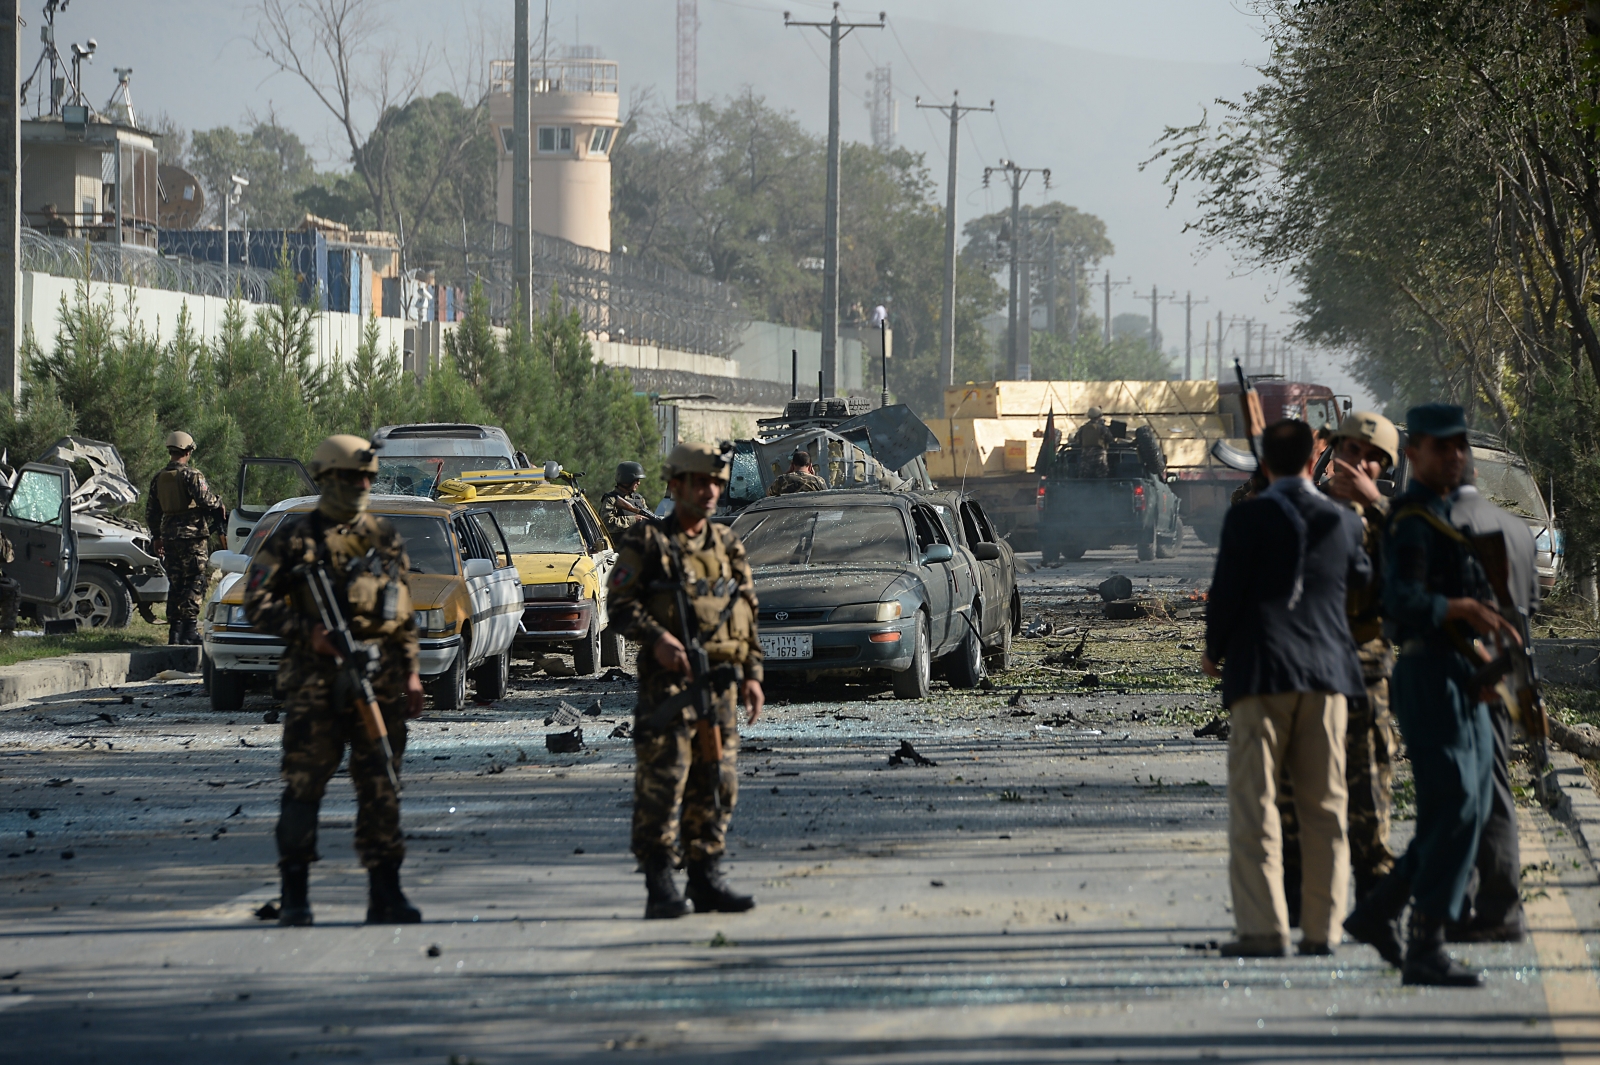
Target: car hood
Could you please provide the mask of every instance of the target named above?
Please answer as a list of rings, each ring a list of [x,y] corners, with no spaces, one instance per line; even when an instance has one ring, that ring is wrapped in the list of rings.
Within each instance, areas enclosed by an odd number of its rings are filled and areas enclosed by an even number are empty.
[[[579,579],[587,570],[592,569],[592,560],[586,555],[567,553],[531,553],[512,555],[521,583],[525,585],[556,583]]]
[[[786,566],[755,569],[754,574],[756,590],[763,607],[829,606],[880,600],[899,579],[915,571],[909,564],[874,565]]]

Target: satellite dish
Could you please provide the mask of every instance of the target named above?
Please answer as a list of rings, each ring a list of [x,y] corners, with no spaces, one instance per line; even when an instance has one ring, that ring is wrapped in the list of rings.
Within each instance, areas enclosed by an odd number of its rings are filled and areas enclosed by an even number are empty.
[[[192,174],[178,167],[168,164],[160,164],[158,171],[158,192],[159,196],[158,219],[160,227],[166,229],[191,229],[197,224],[204,210],[205,198],[199,180]]]

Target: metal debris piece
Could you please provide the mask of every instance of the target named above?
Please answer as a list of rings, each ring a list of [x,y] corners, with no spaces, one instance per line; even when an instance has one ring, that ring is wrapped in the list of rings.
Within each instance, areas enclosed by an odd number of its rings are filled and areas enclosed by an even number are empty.
[[[1200,728],[1193,730],[1193,734],[1197,739],[1209,736],[1214,736],[1219,739],[1225,740],[1229,737],[1231,729],[1229,722],[1221,717],[1216,717]]]
[[[1109,602],[1129,599],[1132,595],[1132,580],[1123,574],[1115,574],[1098,584],[1096,590],[1104,601]]]
[[[570,732],[546,733],[545,738],[546,749],[552,753],[575,753],[583,747],[583,729],[574,727]]]
[[[631,681],[635,679],[633,675],[617,667],[612,667],[599,679],[604,682],[621,681]]]
[[[558,706],[551,718],[547,720],[547,724],[553,723],[560,726],[572,726],[580,723],[583,715],[577,708],[563,700],[558,702]]]
[[[1036,615],[1022,630],[1023,637],[1031,639],[1044,638],[1053,634],[1055,630],[1052,622],[1040,615]]]
[[[1007,705],[1013,708],[1023,707],[1029,705],[1023,689],[1018,687],[1009,698]]]
[[[592,703],[584,712],[584,716],[594,717],[601,716],[604,712],[603,705],[597,697]]]
[[[631,723],[627,722],[622,722],[615,727],[609,734],[610,738],[627,739],[632,738]]]
[[[919,753],[908,740],[902,740],[899,749],[890,755],[888,761],[889,766],[898,766],[908,764],[923,767],[937,766],[937,762],[927,758]]]

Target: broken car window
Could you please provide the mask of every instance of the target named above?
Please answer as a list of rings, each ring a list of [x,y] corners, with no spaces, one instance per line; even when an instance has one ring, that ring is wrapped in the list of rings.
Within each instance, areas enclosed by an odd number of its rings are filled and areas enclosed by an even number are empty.
[[[24,469],[5,511],[8,516],[37,524],[60,525],[63,496],[63,482],[61,477],[55,474]]]
[[[742,538],[752,565],[812,565],[852,563],[909,563],[910,545],[903,517],[897,507],[870,505],[813,509],[797,507],[777,508],[744,515],[734,524],[734,531]]]
[[[574,517],[571,504],[564,499],[549,500],[521,500],[485,501],[485,505],[493,511],[514,554],[550,553],[581,554],[587,551],[583,536]]]

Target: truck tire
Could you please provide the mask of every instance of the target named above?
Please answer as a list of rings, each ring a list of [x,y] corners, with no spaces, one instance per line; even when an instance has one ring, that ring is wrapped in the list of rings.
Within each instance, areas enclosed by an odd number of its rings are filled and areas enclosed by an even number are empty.
[[[987,674],[983,644],[971,619],[981,617],[981,604],[975,602],[965,625],[967,630],[966,635],[954,652],[947,656],[947,675],[952,687],[968,689],[979,686]]]
[[[230,670],[219,670],[212,668],[209,698],[212,711],[223,714],[235,714],[242,710],[246,692],[246,678],[241,672]]]
[[[466,701],[466,670],[464,661],[468,645],[464,639],[450,667],[437,677],[427,682],[427,692],[433,700],[434,710],[451,711],[460,709]]]
[[[1137,546],[1137,556],[1139,561],[1151,561],[1157,556],[1159,536],[1158,529],[1153,526],[1150,532]]]
[[[128,624],[134,612],[134,603],[132,593],[126,581],[114,570],[92,563],[82,563],[79,569],[76,583],[67,601],[55,609],[54,617],[61,619],[77,619],[80,629],[121,628]]]
[[[1059,554],[1062,559],[1069,561],[1076,561],[1081,559],[1085,553],[1087,547],[1080,543],[1067,541],[1059,544]]]
[[[896,697],[903,699],[922,699],[928,696],[931,686],[931,665],[925,619],[919,613],[912,636],[914,649],[912,663],[904,670],[893,674],[893,690]]]
[[[1155,551],[1156,557],[1160,559],[1167,559],[1177,557],[1180,552],[1183,539],[1183,527],[1181,522],[1175,522],[1176,532],[1170,537],[1157,537]]]
[[[481,704],[488,704],[504,698],[509,688],[509,664],[510,650],[488,657],[473,671],[473,680],[475,701]]]
[[[573,658],[576,676],[591,676],[599,671],[602,654],[601,638],[598,617],[592,614],[586,635],[573,643]]]
[[[602,667],[622,667],[625,651],[625,637],[608,625],[601,633],[601,658],[600,663]]]
[[[1041,561],[1043,565],[1049,566],[1058,560],[1061,556],[1058,548],[1052,544],[1041,548]]]

